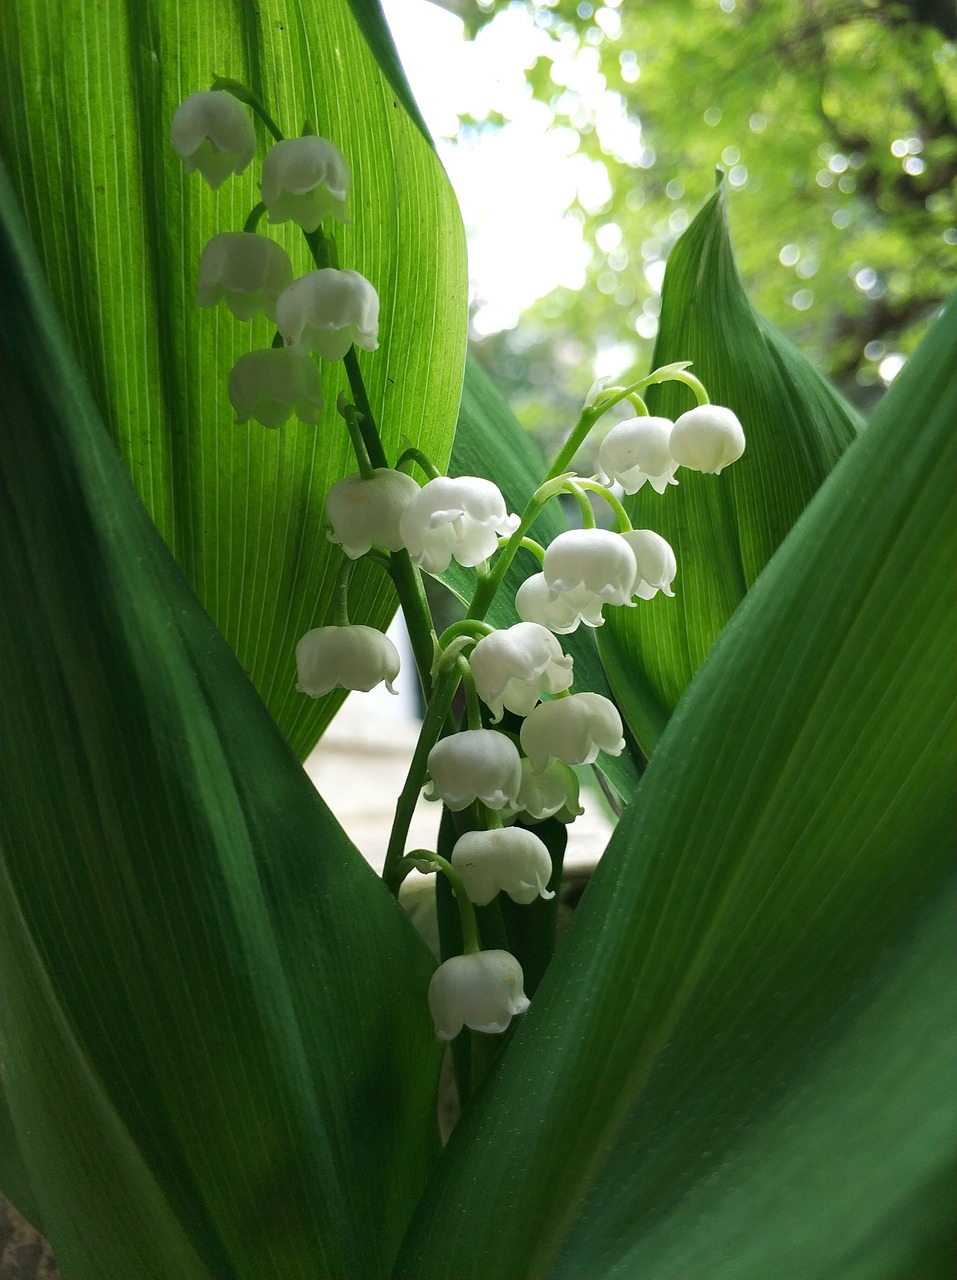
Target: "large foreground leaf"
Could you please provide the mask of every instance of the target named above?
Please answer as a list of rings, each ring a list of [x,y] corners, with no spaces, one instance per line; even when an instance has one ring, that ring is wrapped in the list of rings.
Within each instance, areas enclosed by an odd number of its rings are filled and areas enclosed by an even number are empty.
[[[142,499],[194,588],[297,751],[306,754],[339,701],[314,702],[295,693],[294,648],[300,635],[326,618],[339,554],[325,539],[323,504],[328,485],[356,466],[334,404],[346,384],[342,363],[324,366],[325,417],[317,429],[292,422],[279,432],[235,424],[226,393],[227,374],[240,353],[270,344],[274,330],[261,318],[243,326],[222,309],[201,310],[194,304],[197,262],[204,244],[217,232],[240,229],[258,197],[259,165],[269,139],[258,125],[260,149],[248,171],[213,194],[196,173],[186,178],[168,143],[169,122],[179,101],[220,74],[251,84],[289,137],[310,121],[343,150],[353,171],[350,224],[332,226],[341,263],[365,274],[381,296],[380,349],[359,359],[389,456],[416,443],[442,463],[449,454],[462,378],[467,320],[464,235],[454,197],[433,150],[366,44],[367,35],[380,51],[389,41],[377,3],[364,3],[361,29],[347,0],[256,0],[103,0],[73,4],[12,0],[0,6],[0,144],[76,356]],[[384,621],[395,603],[386,578],[362,565],[354,584],[354,621]],[[297,227],[259,227],[288,248],[298,273],[312,267]]]
[[[955,602],[951,550],[955,522],[953,421],[957,410],[957,302],[952,304],[750,592],[681,702],[522,1025],[444,1153],[406,1243],[397,1273],[406,1277],[554,1277],[764,1280],[771,1276],[914,1280],[952,1274],[954,1133],[952,947]]]
[[[674,546],[679,570],[673,599],[661,595],[630,610],[612,610],[598,637],[599,649],[623,712],[644,750],[650,755],[682,693],[749,588],[859,428],[859,418],[788,341],[764,321],[747,300],[734,262],[722,188],[710,198],[668,257],[654,367],[688,359],[715,403],[731,406],[744,424],[748,443],[744,457],[717,477],[679,469],[679,484],[660,496],[647,485],[627,504],[635,527],[655,529]],[[670,382],[650,389],[649,410],[673,419],[695,403],[689,389]]]
[[[432,1159],[437,1051],[424,1001],[432,960],[392,899],[333,820],[167,551],[122,468],[59,330],[1,170],[0,352],[4,373],[1,564],[5,589],[2,631],[5,705],[2,895],[4,1084],[30,1186],[65,1275],[95,1280],[247,1275],[251,1280],[384,1275]]]

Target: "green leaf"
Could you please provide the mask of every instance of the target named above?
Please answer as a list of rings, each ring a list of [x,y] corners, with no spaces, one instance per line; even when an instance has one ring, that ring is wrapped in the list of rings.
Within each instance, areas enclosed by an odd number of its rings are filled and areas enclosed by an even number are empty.
[[[128,479],[69,352],[5,177],[0,171],[0,357],[5,371],[0,560],[6,595],[0,632],[6,693],[2,886],[4,1084],[29,1182],[64,1274],[94,1280],[244,1275],[252,1280],[385,1275],[434,1153],[434,1095],[439,1060],[424,997],[433,962],[395,902],[339,829],[166,549]]]
[[[733,408],[744,425],[748,444],[744,457],[718,476],[678,470],[679,484],[660,496],[647,485],[625,504],[636,528],[653,528],[673,545],[678,565],[674,599],[660,595],[629,610],[611,610],[597,642],[618,702],[644,751],[650,755],[680,697],[735,609],[860,427],[857,415],[778,332],[757,315],[745,296],[733,258],[722,189],[714,193],[672,251],[665,273],[659,333],[652,367],[683,360],[693,360],[692,372],[703,381],[713,402]],[[673,419],[694,405],[692,393],[674,382],[652,388],[647,398],[650,411]]]
[[[957,411],[957,298],[756,582],[683,698],[525,1019],[445,1151],[405,1244],[396,1274],[408,1277],[554,1277],[764,1280],[770,1276],[911,1280],[949,1275],[952,1268],[953,1129],[957,1114],[953,1078],[952,948],[955,603],[951,550],[955,519],[953,422]]]
[[[546,472],[546,466],[532,437],[524,430],[479,364],[471,356],[468,361],[450,468],[450,474],[480,476],[494,481],[502,490],[508,511],[521,513]],[[574,657],[575,691],[592,690],[610,698],[611,691],[590,629],[582,627],[577,632],[561,638],[564,650]],[[531,553],[522,550],[511,565],[487,618],[495,627],[508,627],[519,620],[514,608],[514,595],[523,580],[540,568]],[[645,761],[633,741],[620,757],[599,756],[600,768],[624,799],[631,797]],[[558,502],[549,502],[529,532],[545,546],[567,527]],[[466,603],[475,590],[475,574],[453,563],[441,579]]]
[[[358,358],[389,458],[412,442],[444,463],[451,445],[463,373],[468,313],[464,236],[456,202],[435,153],[365,42],[388,40],[381,12],[366,5],[360,26],[347,0],[267,0],[237,4],[230,0],[102,0],[95,4],[42,4],[13,0],[0,7],[0,144],[67,332],[100,411],[148,509],[184,572],[295,749],[304,756],[342,699],[314,702],[295,692],[294,644],[307,629],[326,621],[340,552],[326,541],[323,502],[330,483],[356,468],[335,399],[347,385],[341,362],[322,367],[326,412],[318,429],[292,422],[278,432],[236,423],[226,394],[228,371],[242,352],[270,344],[274,331],[261,317],[243,326],[221,308],[202,310],[195,305],[196,268],[202,248],[214,233],[240,229],[258,197],[259,162],[270,140],[257,123],[260,149],[251,167],[213,194],[197,174],[186,176],[168,141],[169,122],[179,101],[220,74],[250,84],[289,137],[310,121],[342,149],[352,168],[351,223],[331,226],[341,265],[364,273],[381,296],[380,349]],[[385,575],[363,563],[353,589],[354,621],[384,622],[396,605]],[[259,225],[289,251],[298,274],[313,267],[298,227]]]

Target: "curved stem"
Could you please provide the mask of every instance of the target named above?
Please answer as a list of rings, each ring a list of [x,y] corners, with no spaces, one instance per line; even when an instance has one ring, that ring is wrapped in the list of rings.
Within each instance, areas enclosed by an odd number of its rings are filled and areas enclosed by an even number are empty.
[[[215,75],[213,80],[212,89],[228,92],[239,101],[250,107],[259,118],[276,141],[284,141],[284,136],[278,126],[266,110],[262,103],[246,85],[226,77]]]
[[[381,877],[395,894],[401,882],[399,867],[413,814],[426,773],[429,753],[441,735],[461,675],[454,664],[451,669],[439,674],[432,692],[404,785],[398,799]]]
[[[372,479],[374,475],[374,469],[366,445],[365,440],[359,426],[359,416],[354,406],[346,398],[344,393],[340,393],[337,402],[337,411],[346,423],[361,476],[366,480]]]
[[[466,709],[467,725],[470,730],[479,730],[483,728],[481,707],[470,665],[464,655],[460,655],[457,661],[457,665],[463,681],[466,695]]]
[[[257,227],[259,222],[266,211],[266,207],[263,202],[259,202],[251,211],[244,224],[243,229],[244,233],[255,233]]]
[[[632,531],[631,521],[623,505],[613,493],[604,485],[597,481],[581,479],[577,483],[579,488],[599,494],[611,508],[616,517],[620,533]]]
[[[417,463],[429,480],[439,478],[442,474],[435,466],[427,454],[415,447],[409,447],[404,450],[396,462],[395,469],[408,471],[412,468],[405,464]]]
[[[463,939],[463,954],[472,954],[481,950],[477,922],[473,905],[469,899],[461,878],[450,862],[437,853],[428,853],[428,859],[444,874],[451,884],[459,913]]]
[[[348,598],[349,586],[357,562],[344,556],[337,574],[333,599],[333,626],[349,626]]]

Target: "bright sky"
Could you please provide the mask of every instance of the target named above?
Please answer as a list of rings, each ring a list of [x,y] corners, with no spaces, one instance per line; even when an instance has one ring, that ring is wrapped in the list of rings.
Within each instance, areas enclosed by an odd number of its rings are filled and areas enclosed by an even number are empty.
[[[579,142],[573,130],[553,128],[551,111],[532,100],[523,75],[539,55],[556,47],[521,7],[507,10],[482,29],[475,41],[465,41],[461,20],[427,0],[384,0],[383,6],[409,80],[459,198],[468,232],[475,330],[482,335],[515,326],[523,309],[559,285],[581,288],[589,255],[576,220],[563,214],[577,192],[585,207],[600,206],[609,195],[604,167],[574,153]],[[604,94],[605,81],[596,69],[593,51],[576,48],[557,61],[556,76],[597,116],[603,142],[622,154],[640,150],[638,127],[625,122],[615,95]],[[459,132],[459,114],[482,118],[492,106],[509,121],[501,130]]]

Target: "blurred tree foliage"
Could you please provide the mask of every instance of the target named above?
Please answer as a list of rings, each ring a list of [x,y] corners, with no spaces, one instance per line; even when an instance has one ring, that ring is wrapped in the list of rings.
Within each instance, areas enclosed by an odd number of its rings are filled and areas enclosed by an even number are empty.
[[[511,372],[534,384],[522,416],[533,420],[559,396],[569,355],[588,360],[600,344],[645,362],[654,338],[662,262],[715,180],[716,165],[728,174],[731,224],[740,267],[752,300],[857,402],[866,405],[880,392],[882,360],[912,350],[935,310],[953,287],[957,222],[957,15],[952,0],[915,0],[910,4],[862,0],[616,0],[557,0],[527,7],[549,37],[556,56],[539,58],[527,72],[530,89],[554,114],[554,127],[575,131],[578,149],[607,171],[609,198],[599,206],[575,205],[593,256],[583,292],[560,291],[541,300],[523,320],[522,332],[485,339],[479,354],[507,386]],[[589,107],[561,68],[570,53],[607,87],[600,113]],[[507,7],[511,0],[446,0],[473,33]]]

